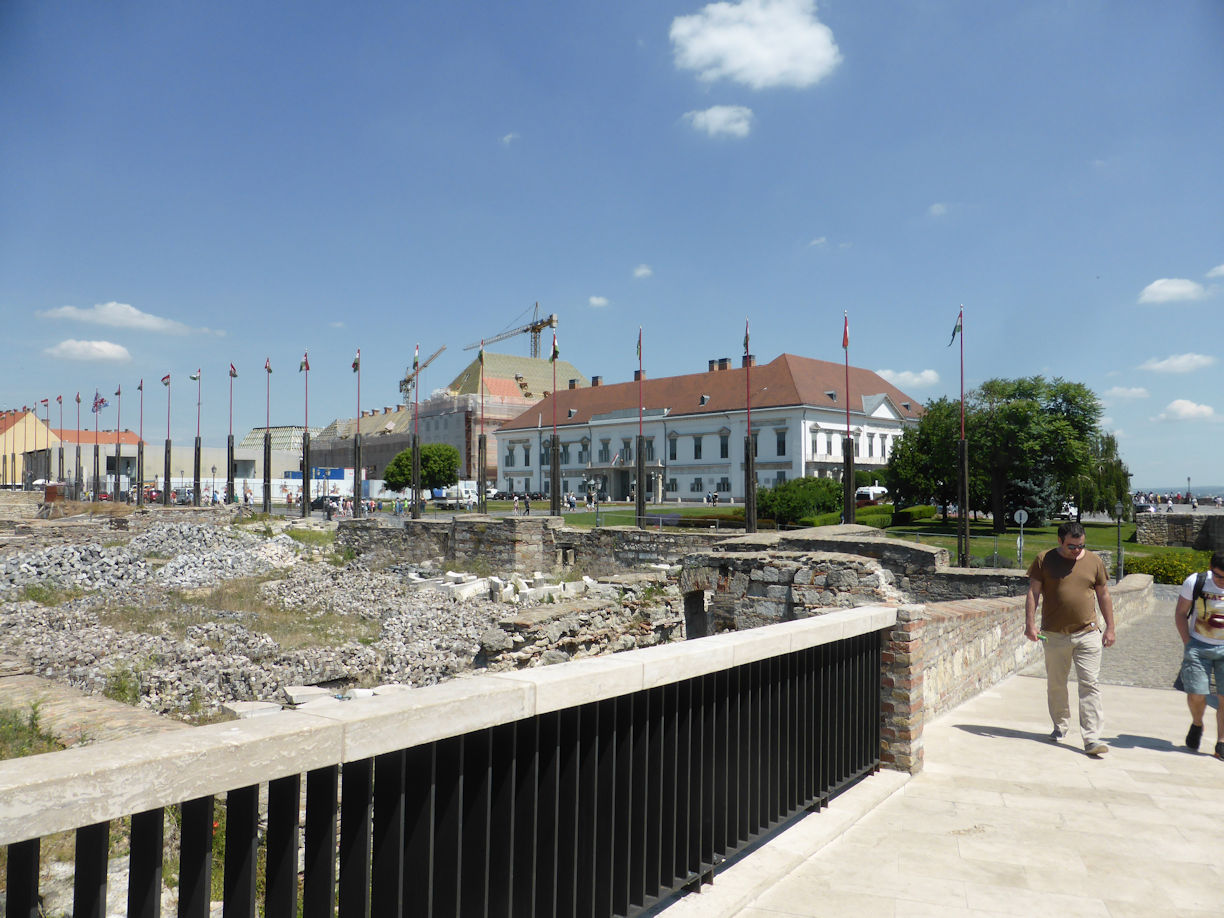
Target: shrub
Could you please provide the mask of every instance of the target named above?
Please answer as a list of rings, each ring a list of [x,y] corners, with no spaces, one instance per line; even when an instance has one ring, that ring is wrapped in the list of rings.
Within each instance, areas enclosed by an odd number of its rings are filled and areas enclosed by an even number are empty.
[[[840,484],[828,478],[803,477],[786,481],[771,488],[760,489],[757,498],[758,517],[775,519],[779,524],[793,524],[810,514],[831,511],[840,505]]]
[[[937,508],[930,505],[918,505],[894,511],[892,518],[892,525],[907,525],[915,523],[921,520],[934,518],[937,513]]]
[[[1146,573],[1152,575],[1155,582],[1166,584],[1182,584],[1189,575],[1209,569],[1211,552],[1187,550],[1181,551],[1172,551],[1149,555],[1127,555],[1124,561],[1125,571],[1129,573]]]

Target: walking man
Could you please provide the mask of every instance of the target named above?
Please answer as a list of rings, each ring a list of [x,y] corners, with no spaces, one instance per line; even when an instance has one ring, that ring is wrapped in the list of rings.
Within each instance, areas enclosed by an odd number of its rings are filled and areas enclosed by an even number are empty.
[[[1181,680],[1193,722],[1184,741],[1188,748],[1197,752],[1201,741],[1207,694],[1210,690],[1210,676],[1214,674],[1217,699],[1215,756],[1224,760],[1224,550],[1213,553],[1208,573],[1192,575],[1183,583],[1175,609],[1175,623],[1184,646]]]
[[[1049,738],[1056,743],[1069,733],[1070,715],[1067,682],[1070,669],[1074,663],[1078,682],[1079,723],[1086,754],[1099,758],[1110,749],[1101,739],[1102,711],[1098,681],[1103,647],[1114,645],[1115,633],[1112,599],[1108,590],[1105,566],[1098,555],[1086,549],[1085,531],[1079,522],[1070,521],[1058,526],[1058,547],[1038,554],[1028,571],[1030,582],[1025,604],[1026,625],[1025,636],[1032,641],[1043,641],[1047,678],[1047,701],[1054,728]],[[1040,634],[1036,624],[1036,610],[1040,601],[1042,614]],[[1103,633],[1098,627],[1097,605],[1105,625]]]

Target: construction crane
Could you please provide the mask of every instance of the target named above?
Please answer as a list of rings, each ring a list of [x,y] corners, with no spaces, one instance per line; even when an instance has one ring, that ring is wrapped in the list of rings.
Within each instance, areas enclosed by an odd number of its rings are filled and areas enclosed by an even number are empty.
[[[541,320],[538,301],[536,301],[533,320],[529,323],[520,327],[501,333],[485,340],[468,345],[463,349],[470,350],[487,345],[524,333],[531,333],[531,357],[540,358],[540,335],[542,330],[547,327],[556,328],[558,323],[557,314],[550,314]]]
[[[409,368],[406,372],[406,376],[399,382],[399,388],[406,400],[411,400],[411,394],[416,384],[418,375],[436,358],[446,349],[446,345],[443,345],[424,361],[415,368]]]

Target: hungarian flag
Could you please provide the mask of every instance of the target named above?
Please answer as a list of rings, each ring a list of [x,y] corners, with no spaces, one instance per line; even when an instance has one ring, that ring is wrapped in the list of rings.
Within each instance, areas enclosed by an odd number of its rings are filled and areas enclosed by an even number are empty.
[[[849,337],[848,320],[848,313],[844,313],[844,323],[842,347],[848,350]]]
[[[161,380],[162,384],[168,388],[171,382],[171,378],[170,374],[166,374],[168,375],[163,376]]]
[[[81,399],[79,391],[76,394],[75,398],[75,402],[79,405],[81,403]]]
[[[143,379],[141,379],[138,384],[137,391],[139,392],[143,392]]]
[[[963,306],[962,306],[955,324],[948,346],[950,347],[955,341],[958,334],[963,334]]]
[[[308,358],[308,353],[304,353],[304,355],[299,367],[299,372],[309,372],[310,368]]]
[[[414,373],[418,370],[419,364],[419,342],[415,348],[414,353],[414,357],[412,366]]]
[[[746,317],[745,328],[745,334],[743,342],[745,355],[749,354],[749,322]]]
[[[270,365],[270,357],[266,358],[265,369],[268,374],[272,374],[272,369]]]
[[[229,375],[232,378],[238,378],[238,373],[234,365],[232,363],[230,364]]]
[[[478,353],[478,359],[481,367],[484,367],[485,356],[484,345],[484,341],[482,338],[480,346],[480,349]]]
[[[121,397],[121,384],[117,389],[115,393],[114,392],[115,397]]]
[[[193,381],[199,381],[203,372],[198,368],[196,374],[189,374],[189,379]]]
[[[58,395],[56,399],[57,404],[61,405],[62,407],[62,395]]]
[[[49,406],[49,399],[41,399],[41,404],[45,406]]]
[[[642,356],[642,329],[643,328],[639,327],[639,334],[637,342],[637,356],[640,360]]]
[[[357,349],[356,354],[352,363],[352,371],[355,373],[359,371],[360,365],[360,349]]]
[[[552,349],[550,357],[550,362],[555,362],[559,357],[559,350],[556,333],[554,330],[553,336]]]

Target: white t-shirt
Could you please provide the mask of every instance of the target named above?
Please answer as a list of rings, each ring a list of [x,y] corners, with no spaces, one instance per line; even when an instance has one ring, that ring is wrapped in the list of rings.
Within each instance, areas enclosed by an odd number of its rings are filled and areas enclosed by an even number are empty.
[[[1214,645],[1224,645],[1224,585],[1217,582],[1212,572],[1208,571],[1200,599],[1193,606],[1190,622],[1191,635],[1201,642]],[[1184,582],[1179,593],[1180,598],[1192,601],[1197,574],[1192,574]]]

